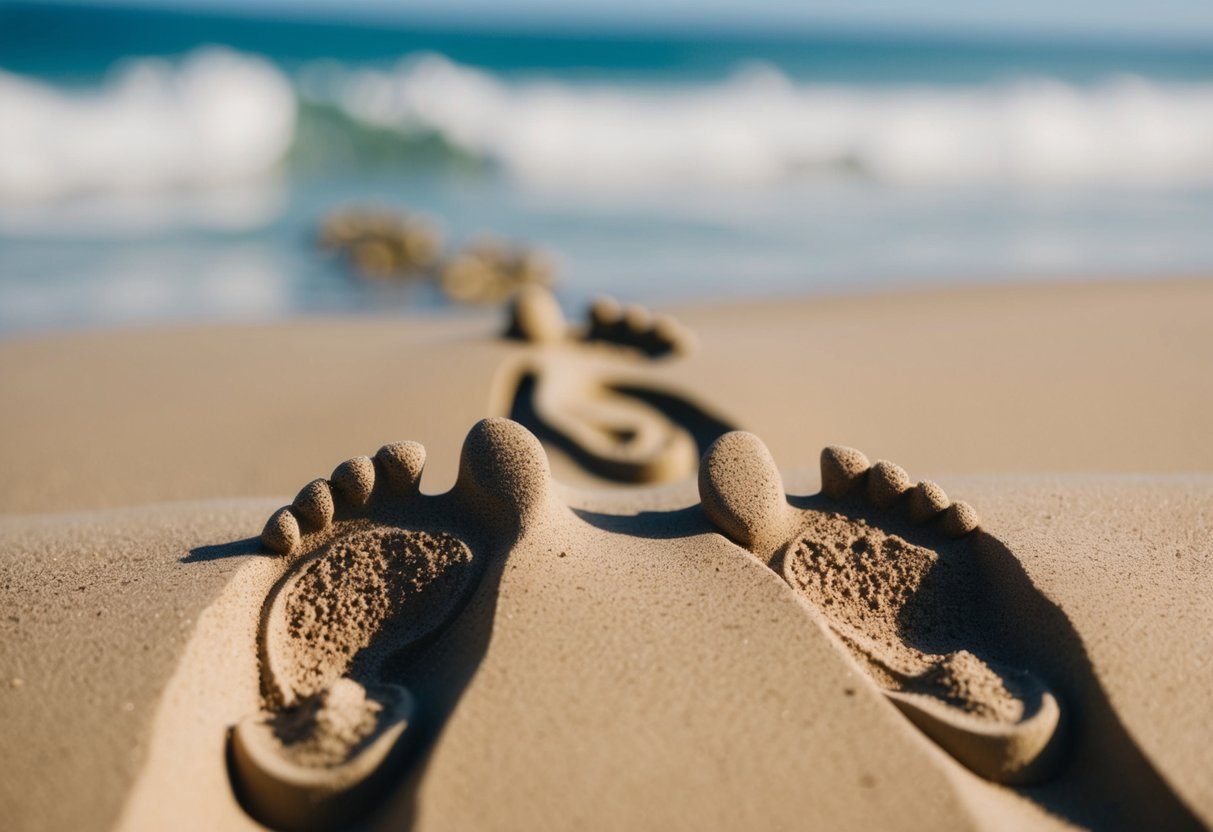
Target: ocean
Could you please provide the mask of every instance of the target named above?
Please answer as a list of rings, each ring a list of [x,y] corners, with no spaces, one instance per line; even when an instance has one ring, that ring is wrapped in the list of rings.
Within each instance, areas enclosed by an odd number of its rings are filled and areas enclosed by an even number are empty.
[[[373,203],[432,217],[452,251],[486,230],[549,251],[557,267],[559,298],[572,311],[601,292],[638,302],[710,301],[993,281],[1213,274],[1213,45],[818,31],[797,33],[489,31],[474,25],[267,19],[165,11],[0,3],[0,333],[205,321],[265,321],[313,314],[394,312],[459,313],[431,283],[361,279],[315,245],[316,225],[336,207]]]

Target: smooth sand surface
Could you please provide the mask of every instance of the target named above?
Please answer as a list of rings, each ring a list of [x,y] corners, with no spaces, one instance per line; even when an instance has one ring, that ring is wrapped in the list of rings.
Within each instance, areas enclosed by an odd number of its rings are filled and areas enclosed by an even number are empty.
[[[641,383],[692,392],[697,401],[732,424],[760,435],[778,459],[812,460],[824,444],[848,444],[931,476],[946,473],[1213,471],[1213,444],[1206,440],[1213,407],[1213,280],[1013,286],[706,307],[679,313],[702,345],[693,355],[652,362],[615,362],[617,375],[633,375]],[[517,366],[537,350],[496,336],[505,326],[499,315],[459,322],[415,320],[307,321],[275,327],[224,327],[83,334],[0,343],[0,376],[9,406],[0,417],[0,513],[37,513],[135,505],[158,501],[291,494],[340,460],[402,438],[423,442],[431,456],[427,489],[449,488],[463,431],[489,411],[505,415]],[[563,481],[593,484],[552,445],[553,467]]]
[[[0,700],[7,775],[0,779],[0,801],[8,829],[97,829],[112,828],[147,757],[157,710],[166,706],[165,690],[185,658],[201,650],[212,660],[206,672],[220,697],[239,693],[243,701],[257,696],[257,673],[244,644],[255,643],[255,614],[267,589],[272,565],[263,559],[244,565],[240,557],[212,557],[202,546],[246,538],[272,505],[220,502],[4,521],[0,546],[3,581]],[[186,784],[209,783],[213,799],[227,787],[222,765],[225,725],[200,743],[221,759],[182,761],[188,770],[219,771],[210,781],[192,776]],[[198,643],[217,606],[237,606],[240,615],[222,621],[232,631],[229,639]],[[196,711],[179,727],[186,733],[207,714]],[[234,551],[257,551],[248,544]]]
[[[520,308],[508,339],[503,321],[310,321],[281,326],[85,334],[0,344],[0,377],[13,407],[0,416],[0,598],[0,738],[11,772],[0,780],[0,811],[14,829],[233,829],[365,822],[375,828],[1196,828],[1213,824],[1213,448],[1207,440],[1213,397],[1213,283],[1175,282],[1006,287],[697,309],[684,316],[697,342],[642,310],[598,307],[588,328],[569,328],[550,307]]]

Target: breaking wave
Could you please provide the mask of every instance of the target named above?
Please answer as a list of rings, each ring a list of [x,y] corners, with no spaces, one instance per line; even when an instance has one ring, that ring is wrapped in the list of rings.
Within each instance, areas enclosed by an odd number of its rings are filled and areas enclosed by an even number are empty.
[[[1045,79],[972,87],[879,87],[798,83],[761,64],[743,68],[720,83],[692,85],[592,85],[543,80],[507,81],[433,54],[404,61],[393,71],[316,70],[303,86],[317,99],[331,102],[362,126],[414,136],[431,133],[463,152],[492,161],[520,181],[594,187],[671,182],[755,184],[825,176],[858,176],[895,183],[952,184],[972,183],[1185,185],[1213,181],[1213,84],[1159,84],[1132,77],[1115,78],[1088,88]]]
[[[83,193],[105,193],[224,186],[266,177],[284,157],[292,144],[296,121],[296,96],[287,77],[265,60],[217,48],[195,51],[178,64],[146,58],[123,64],[99,88],[65,89],[0,71],[0,200],[43,199]]]
[[[411,56],[388,70],[320,63],[303,68],[294,80],[265,59],[209,48],[175,63],[146,59],[129,62],[96,88],[74,91],[0,71],[0,199],[11,202],[78,194],[211,188],[262,180],[283,168],[296,172],[373,165],[431,167],[469,164],[492,167],[518,182],[591,189],[673,184],[752,185],[786,181],[857,177],[897,184],[1121,185],[1186,186],[1213,183],[1213,83],[1161,83],[1133,77],[1112,78],[1093,86],[1043,79],[965,86],[873,86],[796,82],[767,65],[750,65],[717,82],[577,82],[552,78],[504,78],[433,55]]]

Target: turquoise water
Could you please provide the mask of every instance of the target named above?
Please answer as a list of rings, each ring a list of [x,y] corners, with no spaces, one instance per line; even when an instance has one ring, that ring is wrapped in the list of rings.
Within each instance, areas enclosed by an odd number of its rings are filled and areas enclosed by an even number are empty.
[[[426,286],[392,286],[355,279],[310,244],[316,221],[335,206],[368,199],[428,214],[440,222],[453,246],[484,229],[545,246],[560,263],[562,299],[572,308],[600,291],[651,302],[874,289],[907,284],[1213,272],[1213,48],[1200,45],[971,40],[830,32],[791,35],[503,33],[396,25],[358,25],[46,6],[0,5],[0,170],[0,332],[191,320],[262,320],[311,313],[447,308],[438,293]]]

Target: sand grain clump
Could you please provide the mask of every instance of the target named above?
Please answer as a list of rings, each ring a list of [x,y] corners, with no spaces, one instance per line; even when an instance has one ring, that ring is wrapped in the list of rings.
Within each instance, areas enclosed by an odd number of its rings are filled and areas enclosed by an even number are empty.
[[[281,744],[281,753],[296,765],[311,767],[332,767],[348,761],[365,741],[374,734],[383,705],[367,697],[365,689],[355,681],[343,678],[338,680],[329,688],[303,700],[299,705],[276,714],[270,719],[274,735]]]
[[[1024,703],[1008,689],[1007,682],[986,663],[967,650],[961,650],[946,655],[932,664],[925,673],[904,683],[906,691],[936,697],[951,706],[985,719],[1010,725],[1022,718],[1025,712]]]
[[[378,634],[389,629],[393,640],[407,642],[433,627],[435,622],[449,615],[466,580],[464,572],[471,565],[472,553],[466,544],[448,534],[369,527],[335,539],[297,579],[286,598],[285,609],[291,655],[287,662],[295,669],[291,683],[297,696],[314,696],[347,671],[360,651],[370,646]]]

